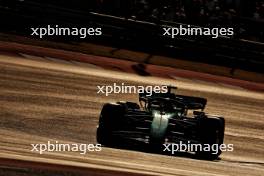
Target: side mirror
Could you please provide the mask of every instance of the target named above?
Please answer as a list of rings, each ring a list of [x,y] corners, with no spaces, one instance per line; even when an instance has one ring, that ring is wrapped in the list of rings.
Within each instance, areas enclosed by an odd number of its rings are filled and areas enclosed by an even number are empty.
[[[169,93],[173,92],[170,90],[174,90],[179,89],[175,86],[168,85],[167,87],[168,89],[168,93]]]
[[[193,114],[196,116],[204,116],[206,114],[202,111],[193,111]]]

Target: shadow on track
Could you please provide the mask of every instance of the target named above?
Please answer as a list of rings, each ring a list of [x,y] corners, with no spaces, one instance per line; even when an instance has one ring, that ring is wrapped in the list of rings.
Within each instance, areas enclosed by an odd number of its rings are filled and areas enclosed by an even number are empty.
[[[206,158],[202,158],[195,154],[196,153],[186,152],[174,152],[174,154],[171,153],[173,152],[165,151],[161,148],[163,147],[154,147],[147,143],[145,143],[141,141],[131,140],[122,141],[123,141],[119,143],[115,142],[115,144],[108,145],[103,147],[113,148],[117,149],[134,151],[148,153],[162,155],[166,156],[181,157],[200,160],[212,161],[216,162],[221,160],[220,156],[216,159]]]

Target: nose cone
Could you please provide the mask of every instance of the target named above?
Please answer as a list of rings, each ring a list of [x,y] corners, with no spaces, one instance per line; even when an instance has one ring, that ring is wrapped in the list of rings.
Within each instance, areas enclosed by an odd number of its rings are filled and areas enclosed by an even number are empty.
[[[169,114],[165,114],[167,113],[161,114],[160,112],[156,111],[154,112],[153,113],[153,118],[154,116],[151,126],[150,135],[151,139],[155,140],[156,141],[161,141],[165,138],[165,134],[168,126],[169,120],[169,118],[172,116]]]

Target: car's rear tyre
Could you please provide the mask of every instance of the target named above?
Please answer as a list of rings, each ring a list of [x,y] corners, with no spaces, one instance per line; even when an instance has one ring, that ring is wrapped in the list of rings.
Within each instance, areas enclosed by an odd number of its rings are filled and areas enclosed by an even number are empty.
[[[200,131],[201,143],[202,143],[204,147],[209,145],[209,146],[211,150],[209,151],[196,151],[197,156],[200,158],[211,160],[219,159],[218,158],[219,156],[222,152],[220,148],[221,144],[223,144],[224,138],[225,122],[224,118],[220,117],[216,118],[209,118],[201,119],[200,127]]]
[[[103,127],[101,126],[103,125],[98,125],[97,127],[96,136],[97,142],[103,145],[109,145],[111,141],[108,131],[108,130]]]
[[[99,124],[97,128],[97,135],[96,133],[97,142],[103,145],[114,145],[114,144],[116,141],[113,135],[113,131],[117,130],[119,128],[123,118],[125,110],[124,106],[114,103],[106,103],[108,104],[104,104],[99,119]]]
[[[149,143],[150,151],[157,152],[161,152],[163,149],[163,145],[165,140],[160,140],[150,139]]]

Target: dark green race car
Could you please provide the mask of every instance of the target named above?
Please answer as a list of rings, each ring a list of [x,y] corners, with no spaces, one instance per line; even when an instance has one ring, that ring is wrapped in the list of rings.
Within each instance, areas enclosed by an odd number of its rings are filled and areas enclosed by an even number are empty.
[[[97,142],[106,146],[114,146],[123,143],[129,144],[139,142],[146,144],[151,148],[156,149],[161,149],[168,144],[182,144],[206,146],[208,150],[188,151],[193,152],[200,157],[208,159],[217,159],[221,152],[221,147],[224,139],[225,121],[223,117],[213,116],[203,113],[207,102],[208,101],[204,98],[180,95],[172,93],[172,89],[177,89],[174,87],[168,87],[168,93],[154,93],[150,96],[146,96],[146,93],[139,94],[139,104],[131,102],[124,102],[108,103],[104,104],[101,112],[97,129]],[[210,150],[211,146],[218,150]],[[192,114],[190,115],[191,110]]]

